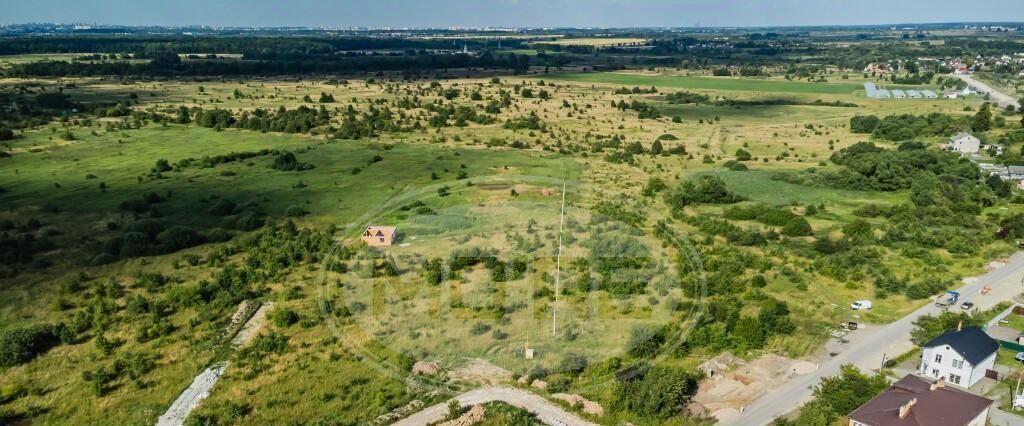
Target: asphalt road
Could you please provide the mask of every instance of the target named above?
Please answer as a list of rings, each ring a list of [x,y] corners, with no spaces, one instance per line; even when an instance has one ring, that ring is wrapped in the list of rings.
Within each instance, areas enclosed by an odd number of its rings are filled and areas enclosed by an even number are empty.
[[[1019,109],[1020,105],[1018,99],[998,91],[988,85],[973,78],[972,76],[964,74],[957,74],[956,76],[969,85],[972,89],[981,93],[988,93],[990,97],[990,100],[1001,108],[1005,108],[1006,105],[1012,105],[1015,109]]]
[[[836,375],[843,364],[853,364],[863,370],[872,370],[880,367],[884,357],[892,358],[908,351],[915,346],[909,341],[913,321],[922,316],[940,313],[942,308],[929,304],[888,325],[872,326],[854,332],[865,334],[854,339],[857,343],[847,347],[836,356],[821,363],[819,368],[813,373],[795,376],[780,385],[760,399],[745,408],[738,417],[724,421],[720,424],[751,425],[762,425],[770,423],[775,418],[789,412],[811,399],[813,387],[824,377]],[[1022,281],[1024,277],[1024,252],[1018,252],[1010,258],[1006,265],[991,271],[959,289],[961,296],[956,310],[963,301],[974,302],[978,310],[986,310],[1023,292]],[[993,291],[987,295],[980,294],[981,287],[990,286]]]
[[[501,401],[517,407],[525,409],[537,415],[538,419],[549,425],[560,426],[598,426],[564,410],[560,407],[541,397],[523,390],[507,387],[485,387],[466,392],[455,397],[463,407],[494,401]],[[446,416],[448,401],[431,406],[393,424],[393,426],[423,426],[442,419]]]
[[[998,409],[994,407],[990,410],[989,419],[989,426],[1024,426],[1024,420],[1017,416]]]

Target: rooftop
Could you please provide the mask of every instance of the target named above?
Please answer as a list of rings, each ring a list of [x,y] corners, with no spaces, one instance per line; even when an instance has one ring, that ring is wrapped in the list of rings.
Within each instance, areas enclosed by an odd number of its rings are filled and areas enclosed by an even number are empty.
[[[855,421],[876,426],[962,426],[969,423],[992,405],[991,400],[962,391],[944,386],[941,382],[937,383],[909,374],[882,393],[860,406],[848,416]]]
[[[960,354],[967,361],[972,365],[976,365],[987,358],[998,350],[999,344],[978,327],[974,326],[964,328],[961,330],[950,330],[935,338],[923,345],[923,347],[927,348],[947,345]]]

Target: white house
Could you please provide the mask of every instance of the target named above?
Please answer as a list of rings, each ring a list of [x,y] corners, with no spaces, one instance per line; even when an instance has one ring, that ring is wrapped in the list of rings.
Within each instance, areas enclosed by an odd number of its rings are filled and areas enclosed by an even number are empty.
[[[923,376],[935,379],[940,379],[963,388],[968,388],[972,386],[985,376],[986,371],[993,368],[999,344],[978,327],[969,327],[961,329],[948,331],[923,345],[923,352],[918,372]]]
[[[961,132],[949,138],[948,149],[963,154],[977,154],[981,148],[981,141],[973,135],[965,132]]]

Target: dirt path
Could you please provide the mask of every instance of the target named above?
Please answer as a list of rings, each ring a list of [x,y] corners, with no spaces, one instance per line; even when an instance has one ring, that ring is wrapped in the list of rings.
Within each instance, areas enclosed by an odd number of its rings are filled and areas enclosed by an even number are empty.
[[[227,369],[228,363],[224,362],[212,365],[195,377],[191,385],[179,395],[166,412],[158,419],[157,426],[182,426],[188,416],[200,403],[204,399],[209,396],[210,391]],[[255,337],[262,328],[267,313],[273,303],[266,303],[261,306],[246,322],[232,340],[231,345],[236,349],[245,346]]]
[[[260,306],[256,312],[247,321],[238,332],[232,340],[232,347],[238,348],[246,345],[254,338],[263,327],[267,314],[273,305],[273,302],[267,302]]]
[[[988,94],[990,100],[1001,108],[1005,108],[1006,105],[1010,105],[1017,109],[1021,108],[1018,100],[993,88],[987,84],[973,78],[972,76],[964,74],[957,74],[956,76],[967,84],[972,89],[982,94]]]
[[[537,415],[538,419],[548,425],[571,426],[596,426],[596,424],[583,419],[536,395],[523,390],[506,387],[486,387],[473,390],[457,396],[460,406],[464,407],[476,405],[494,401],[501,401],[514,406],[525,409]],[[448,402],[444,402],[427,408],[395,423],[394,426],[423,426],[444,419],[447,414]]]
[[[208,368],[195,378],[191,385],[184,391],[179,396],[165,413],[158,419],[157,426],[181,426],[191,411],[197,407],[201,401],[209,395],[209,392],[223,374],[227,367],[227,363],[222,363]]]

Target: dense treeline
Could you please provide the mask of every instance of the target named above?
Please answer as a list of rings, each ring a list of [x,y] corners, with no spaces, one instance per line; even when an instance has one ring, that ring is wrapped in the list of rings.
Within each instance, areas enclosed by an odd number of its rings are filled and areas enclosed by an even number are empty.
[[[865,116],[855,116],[850,119],[850,130],[855,133],[865,133],[881,139],[896,141],[904,141],[922,137],[949,136],[970,126],[969,120],[940,113],[931,113],[924,116],[909,114],[894,115],[881,118],[873,115]]]
[[[861,218],[886,218],[882,225],[875,225],[865,219],[856,219],[842,226],[842,235],[819,235],[814,241],[812,271],[845,282],[855,282],[872,277],[878,297],[901,293],[913,299],[925,298],[953,285],[941,276],[945,268],[930,250],[941,248],[955,255],[971,254],[998,238],[1010,238],[1011,232],[997,234],[994,223],[979,218],[983,207],[994,205],[997,200],[1011,196],[1008,184],[995,176],[983,180],[979,169],[971,162],[951,153],[926,149],[922,143],[906,142],[894,150],[880,148],[871,143],[861,142],[833,154],[832,161],[842,167],[836,170],[811,169],[798,173],[778,173],[776,179],[804,185],[848,189],[882,191],[909,190],[909,202],[886,206],[866,205],[853,212]],[[884,251],[876,245],[897,249],[906,255],[931,265],[931,273],[920,277],[898,276],[883,264]],[[1012,230],[1021,227],[1012,217],[1004,219],[1001,229]]]
[[[93,53],[98,52],[126,54],[139,58],[151,58],[163,52],[171,51],[186,54],[241,54],[246,59],[293,59],[321,55],[334,55],[351,51],[380,50],[409,50],[416,52],[426,49],[453,49],[451,41],[439,39],[416,39],[400,37],[387,38],[353,37],[239,37],[223,36],[182,37],[168,36],[164,37],[142,36],[54,36],[50,37],[22,37],[5,39],[0,48],[0,55],[48,53]],[[464,43],[475,50],[487,45],[474,39],[465,39]],[[513,49],[522,42],[513,39],[505,41],[503,45]]]
[[[526,55],[496,55],[486,54],[478,56],[458,54],[426,54],[407,56],[347,56],[342,60],[325,60],[319,57],[296,59],[239,61],[234,60],[198,61],[181,61],[177,53],[164,53],[155,56],[149,63],[109,62],[92,63],[84,62],[46,61],[16,64],[3,71],[5,76],[18,78],[31,77],[48,77],[101,76],[108,75],[140,77],[272,75],[323,73],[347,73],[389,71],[413,71],[473,67],[477,68],[510,69],[517,73],[524,73],[530,66],[530,57]]]
[[[971,162],[952,153],[926,149],[925,145],[913,142],[903,143],[897,150],[885,149],[868,142],[861,142],[834,153],[831,158],[832,162],[845,167],[837,170],[820,170],[812,168],[800,173],[776,173],[776,179],[814,186],[826,186],[843,189],[891,191],[911,188],[915,183],[927,178],[923,175],[939,176],[956,178],[946,182],[962,182],[971,188],[981,177],[979,169]]]

